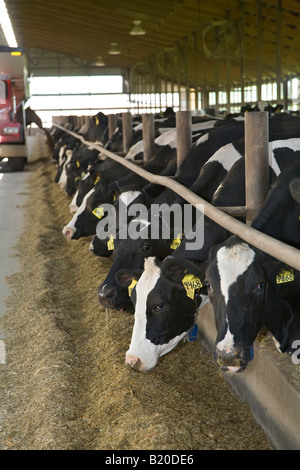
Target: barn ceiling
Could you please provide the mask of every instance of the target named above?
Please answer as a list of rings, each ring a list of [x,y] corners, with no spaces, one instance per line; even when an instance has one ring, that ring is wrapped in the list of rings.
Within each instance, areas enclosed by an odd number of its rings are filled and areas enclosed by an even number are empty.
[[[107,67],[117,67],[129,70],[138,69],[142,70],[150,76],[154,69],[159,75],[188,82],[192,85],[203,83],[214,88],[215,83],[241,82],[241,80],[272,79],[300,75],[300,0],[291,0],[126,0],[5,0],[13,25],[19,46],[49,50],[68,55],[93,63],[100,54]],[[140,20],[146,34],[142,36],[129,35],[135,20]],[[117,55],[107,54],[113,42],[118,43],[121,53]]]

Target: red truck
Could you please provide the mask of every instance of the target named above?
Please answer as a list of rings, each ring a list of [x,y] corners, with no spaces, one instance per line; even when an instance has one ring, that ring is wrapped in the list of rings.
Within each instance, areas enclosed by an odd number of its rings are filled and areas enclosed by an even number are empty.
[[[26,133],[25,134],[26,124],[25,119],[24,104],[26,97],[25,60],[24,53],[15,49],[11,49],[6,47],[4,52],[0,50],[0,161],[7,157],[11,171],[22,171],[27,158]]]

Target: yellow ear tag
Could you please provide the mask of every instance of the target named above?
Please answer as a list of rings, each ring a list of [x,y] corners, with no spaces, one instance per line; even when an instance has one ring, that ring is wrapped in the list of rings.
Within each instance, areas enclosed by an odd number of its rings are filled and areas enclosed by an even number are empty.
[[[80,163],[77,159],[76,161],[76,164],[77,168],[80,168]]]
[[[95,186],[100,180],[101,179],[99,175],[98,175],[95,180],[94,183]]]
[[[174,250],[178,248],[180,246],[181,242],[180,233],[179,235],[178,233],[177,238],[173,239],[172,243],[170,247],[170,248]]]
[[[108,250],[114,250],[114,238],[112,234],[110,238],[110,239],[107,243]]]
[[[131,283],[128,287],[128,291],[129,297],[131,297],[132,291],[136,284],[137,284],[137,280],[134,278],[132,278],[132,282]]]
[[[201,288],[202,286],[200,279],[192,274],[187,274],[182,280],[183,285],[186,290],[187,294],[187,296],[191,298],[192,299],[194,299],[195,291],[197,289]]]
[[[294,279],[294,272],[292,268],[289,272],[289,270],[281,270],[276,276],[276,283],[279,284],[288,282],[292,282]]]
[[[99,120],[96,116],[95,121],[96,125],[98,126],[100,121]]]
[[[113,202],[116,201],[116,195],[114,194],[113,198]]]
[[[100,219],[102,218],[104,214],[104,210],[102,206],[98,207],[96,207],[92,212],[92,214],[96,216],[96,217]]]

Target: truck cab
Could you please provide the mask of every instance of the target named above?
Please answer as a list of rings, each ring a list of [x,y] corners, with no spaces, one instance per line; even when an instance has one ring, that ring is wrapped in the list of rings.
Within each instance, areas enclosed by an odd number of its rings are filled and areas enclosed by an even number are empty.
[[[24,108],[24,99],[25,95],[23,58],[22,54],[14,56],[7,52],[1,52],[0,55],[0,159],[8,158],[10,169],[13,171],[22,171],[27,158],[26,134],[25,132],[26,126]]]

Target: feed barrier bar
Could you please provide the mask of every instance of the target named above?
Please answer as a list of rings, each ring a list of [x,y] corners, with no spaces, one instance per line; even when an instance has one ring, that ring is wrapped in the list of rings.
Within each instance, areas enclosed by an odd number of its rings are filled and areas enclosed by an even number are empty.
[[[135,164],[105,149],[100,145],[94,142],[87,141],[81,136],[57,124],[53,123],[53,125],[81,140],[85,144],[89,147],[93,148],[136,173],[143,178],[154,184],[160,185],[170,189],[178,194],[195,207],[198,205],[203,205],[205,215],[218,224],[232,233],[237,235],[250,244],[281,261],[294,268],[300,271],[300,250],[297,249],[271,237],[235,219],[206,201],[202,198],[194,193],[184,186],[168,177],[153,174],[139,167]]]

